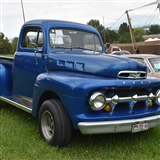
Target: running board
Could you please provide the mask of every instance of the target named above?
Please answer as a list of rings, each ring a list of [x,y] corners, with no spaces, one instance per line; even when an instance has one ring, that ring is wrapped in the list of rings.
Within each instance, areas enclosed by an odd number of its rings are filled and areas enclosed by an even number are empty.
[[[0,100],[1,100],[16,107],[25,111],[29,113],[33,112],[32,111],[32,109],[24,105],[18,103],[8,98],[0,96]]]

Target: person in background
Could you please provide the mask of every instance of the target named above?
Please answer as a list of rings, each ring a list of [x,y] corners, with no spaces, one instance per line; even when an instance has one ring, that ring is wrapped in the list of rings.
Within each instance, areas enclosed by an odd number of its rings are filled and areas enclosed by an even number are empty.
[[[152,54],[156,55],[157,53],[155,49],[152,51]]]
[[[140,52],[139,48],[136,49],[136,54],[139,54]]]
[[[136,47],[134,47],[134,51],[133,54],[136,54]]]

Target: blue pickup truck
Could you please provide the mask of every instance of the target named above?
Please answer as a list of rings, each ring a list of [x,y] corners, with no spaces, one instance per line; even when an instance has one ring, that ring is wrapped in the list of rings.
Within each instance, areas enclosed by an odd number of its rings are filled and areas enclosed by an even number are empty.
[[[131,59],[113,56],[105,54],[105,49],[100,35],[96,29],[87,25],[71,22],[55,20],[32,20],[24,24],[21,29],[18,43],[14,58],[0,57],[0,100],[8,103],[30,113],[34,116],[38,118],[38,124],[41,137],[45,141],[51,145],[60,147],[68,145],[71,141],[73,130],[78,130],[83,134],[100,134],[111,133],[130,132],[134,133],[147,130],[160,125],[160,80],[153,78],[147,78],[146,70],[145,66]]]

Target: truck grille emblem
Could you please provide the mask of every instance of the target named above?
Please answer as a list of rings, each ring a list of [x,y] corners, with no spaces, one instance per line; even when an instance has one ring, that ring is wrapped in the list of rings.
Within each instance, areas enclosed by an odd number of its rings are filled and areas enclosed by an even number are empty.
[[[130,72],[129,77],[138,78],[142,77],[141,76],[141,74],[139,73],[131,73]]]

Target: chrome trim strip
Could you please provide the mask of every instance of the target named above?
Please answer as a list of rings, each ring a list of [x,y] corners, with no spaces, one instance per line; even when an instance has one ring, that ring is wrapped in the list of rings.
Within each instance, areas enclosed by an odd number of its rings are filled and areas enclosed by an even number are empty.
[[[1,100],[8,103],[9,104],[13,105],[14,106],[27,112],[30,113],[32,112],[32,109],[20,104],[16,102],[1,96],[0,95],[0,100]]]
[[[92,109],[95,111],[102,109],[107,103],[111,105],[111,110],[110,114],[112,114],[113,113],[115,108],[118,103],[122,103],[124,102],[129,104],[129,112],[132,113],[133,109],[135,104],[140,101],[144,101],[145,103],[145,108],[147,111],[149,103],[153,100],[159,105],[158,102],[158,98],[160,94],[160,90],[159,89],[155,96],[153,93],[151,93],[148,95],[138,95],[136,94],[132,96],[120,97],[117,96],[119,95],[114,95],[113,97],[109,98],[105,97],[105,102],[103,102],[104,104],[101,108],[97,109],[94,105],[94,102],[97,96],[100,95],[104,97],[105,95],[101,94],[103,93],[98,92],[94,93],[90,98],[89,103]]]
[[[116,101],[117,103],[121,102],[125,102],[134,101],[135,102],[140,101],[144,101],[148,99],[150,99],[150,94],[149,96],[145,95],[140,95],[142,96],[135,95],[131,97],[132,96],[126,97],[119,97],[116,95],[112,98],[106,98],[106,103],[110,103],[114,101],[114,97],[116,96]],[[152,95],[152,97],[157,97],[153,95]]]
[[[160,104],[160,91],[159,89],[156,93],[155,103],[156,102],[159,106]]]
[[[78,123],[78,127],[82,134],[98,134],[113,133],[130,132],[132,132],[132,128],[133,124],[143,122],[147,122],[149,127],[149,129],[160,125],[160,115],[156,115],[154,116],[153,116],[142,118],[135,119],[123,120],[108,121],[98,122],[80,122]]]

